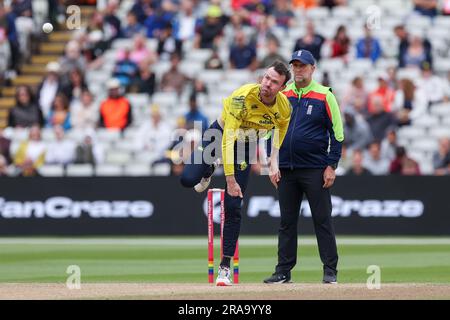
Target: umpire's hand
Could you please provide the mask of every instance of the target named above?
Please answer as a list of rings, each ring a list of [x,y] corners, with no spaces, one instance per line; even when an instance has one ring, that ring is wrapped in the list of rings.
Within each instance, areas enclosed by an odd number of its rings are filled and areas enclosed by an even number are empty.
[[[328,166],[327,166],[323,174],[324,182],[323,188],[329,188],[334,184],[335,178],[336,176],[335,171],[332,167]]]

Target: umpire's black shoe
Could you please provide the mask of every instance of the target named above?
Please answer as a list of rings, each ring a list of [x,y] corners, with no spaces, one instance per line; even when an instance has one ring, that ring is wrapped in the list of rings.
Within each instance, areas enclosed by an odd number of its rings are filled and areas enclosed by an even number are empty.
[[[277,284],[286,283],[290,283],[291,278],[290,273],[288,274],[275,273],[270,276],[270,277],[265,279],[263,282],[269,284]]]
[[[337,275],[335,273],[331,272],[324,272],[323,279],[323,283],[326,284],[337,284]]]

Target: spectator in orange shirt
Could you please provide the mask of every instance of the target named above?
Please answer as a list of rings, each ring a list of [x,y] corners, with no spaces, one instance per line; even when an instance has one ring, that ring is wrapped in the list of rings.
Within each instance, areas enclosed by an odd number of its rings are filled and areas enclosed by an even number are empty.
[[[302,8],[307,10],[314,7],[317,7],[317,0],[293,0],[292,3],[293,7],[296,8]]]
[[[377,89],[369,94],[368,104],[368,108],[369,114],[374,114],[374,104],[373,100],[376,96],[381,98],[383,107],[385,112],[391,112],[393,101],[394,103],[395,91],[388,87],[388,74],[379,74],[378,81],[379,85]]]
[[[113,78],[108,81],[107,86],[109,91],[109,95],[107,99],[102,102],[100,108],[100,127],[103,127],[114,130],[123,130],[131,124],[132,120],[132,111],[130,103],[127,98],[123,97],[120,92],[120,83],[118,79]]]

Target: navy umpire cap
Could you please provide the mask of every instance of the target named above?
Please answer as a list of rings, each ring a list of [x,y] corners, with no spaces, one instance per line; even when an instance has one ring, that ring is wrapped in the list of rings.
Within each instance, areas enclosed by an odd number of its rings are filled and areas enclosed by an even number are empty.
[[[315,65],[315,61],[313,56],[310,51],[306,50],[298,50],[293,53],[291,59],[289,63],[290,64],[294,61],[299,61],[305,64]]]

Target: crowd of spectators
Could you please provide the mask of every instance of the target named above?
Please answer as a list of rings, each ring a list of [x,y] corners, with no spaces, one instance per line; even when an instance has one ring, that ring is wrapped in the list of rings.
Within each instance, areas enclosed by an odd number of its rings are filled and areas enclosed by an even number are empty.
[[[173,92],[179,95],[189,88],[189,111],[176,122],[189,133],[195,121],[200,121],[203,132],[212,120],[203,114],[199,96],[208,93],[208,86],[197,79],[188,76],[180,70],[180,63],[190,54],[185,44],[190,43],[189,48],[210,49],[211,55],[205,63],[205,69],[245,69],[251,71],[267,67],[275,60],[287,60],[279,51],[283,39],[275,29],[287,31],[304,23],[305,33],[297,38],[291,51],[302,49],[310,50],[319,64],[325,59],[340,59],[346,64],[358,59],[366,59],[374,63],[383,58],[385,49],[368,24],[363,27],[363,36],[355,41],[350,38],[346,24],[338,26],[333,37],[327,38],[312,20],[298,21],[294,12],[321,6],[331,8],[348,5],[346,0],[230,0],[231,12],[224,9],[220,1],[180,0],[136,0],[121,20],[118,14],[121,3],[117,0],[108,0],[102,9],[94,12],[83,29],[76,32],[59,61],[50,62],[46,68],[47,73],[35,91],[30,86],[17,86],[15,95],[16,105],[9,111],[8,128],[29,128],[29,137],[13,149],[7,138],[0,134],[0,169],[10,165],[14,165],[16,175],[33,176],[42,164],[101,163],[105,157],[95,144],[95,131],[99,128],[123,131],[134,126],[133,106],[127,97],[127,93],[144,93],[150,97],[157,92]],[[373,90],[366,89],[364,75],[355,76],[343,93],[338,96],[345,123],[345,140],[343,156],[338,173],[352,175],[421,174],[420,166],[397,141],[396,135],[398,128],[411,125],[414,120],[424,116],[432,105],[450,100],[450,73],[446,76],[438,75],[434,67],[432,41],[422,34],[409,33],[405,25],[400,23],[392,30],[398,40],[397,66],[388,68],[377,76],[377,87]],[[0,81],[7,80],[12,72],[20,72],[20,64],[27,59],[27,50],[33,31],[26,29],[33,20],[30,0],[13,0],[9,9],[0,3],[0,57]],[[157,106],[151,106],[151,117],[140,126],[134,143],[136,152],[150,150],[159,154],[161,159],[173,162],[171,134],[176,128],[169,127]],[[98,102],[86,79],[86,72],[97,69],[102,65],[104,52],[119,38],[132,39],[132,46],[118,49],[115,65],[106,86],[108,93],[107,99]],[[449,2],[413,0],[413,13],[433,18],[449,14]],[[450,150],[448,138],[442,138],[433,157],[434,172],[439,175],[450,174]],[[418,70],[421,77],[413,80],[396,76],[399,67]],[[78,145],[64,138],[71,130],[83,130],[87,133]],[[41,128],[53,129],[56,139],[49,144],[42,142]],[[171,67],[159,78],[155,76],[154,67],[161,62],[167,62]],[[57,17],[61,7],[50,1],[50,15]],[[146,40],[152,38],[158,42],[156,50],[148,48]],[[229,50],[228,60],[224,60],[219,51],[225,45]],[[321,82],[333,86],[333,82],[324,73]],[[192,141],[198,141],[198,135],[191,133]],[[179,168],[174,165],[172,173],[179,172]],[[27,40],[21,40],[22,35],[27,35]]]

